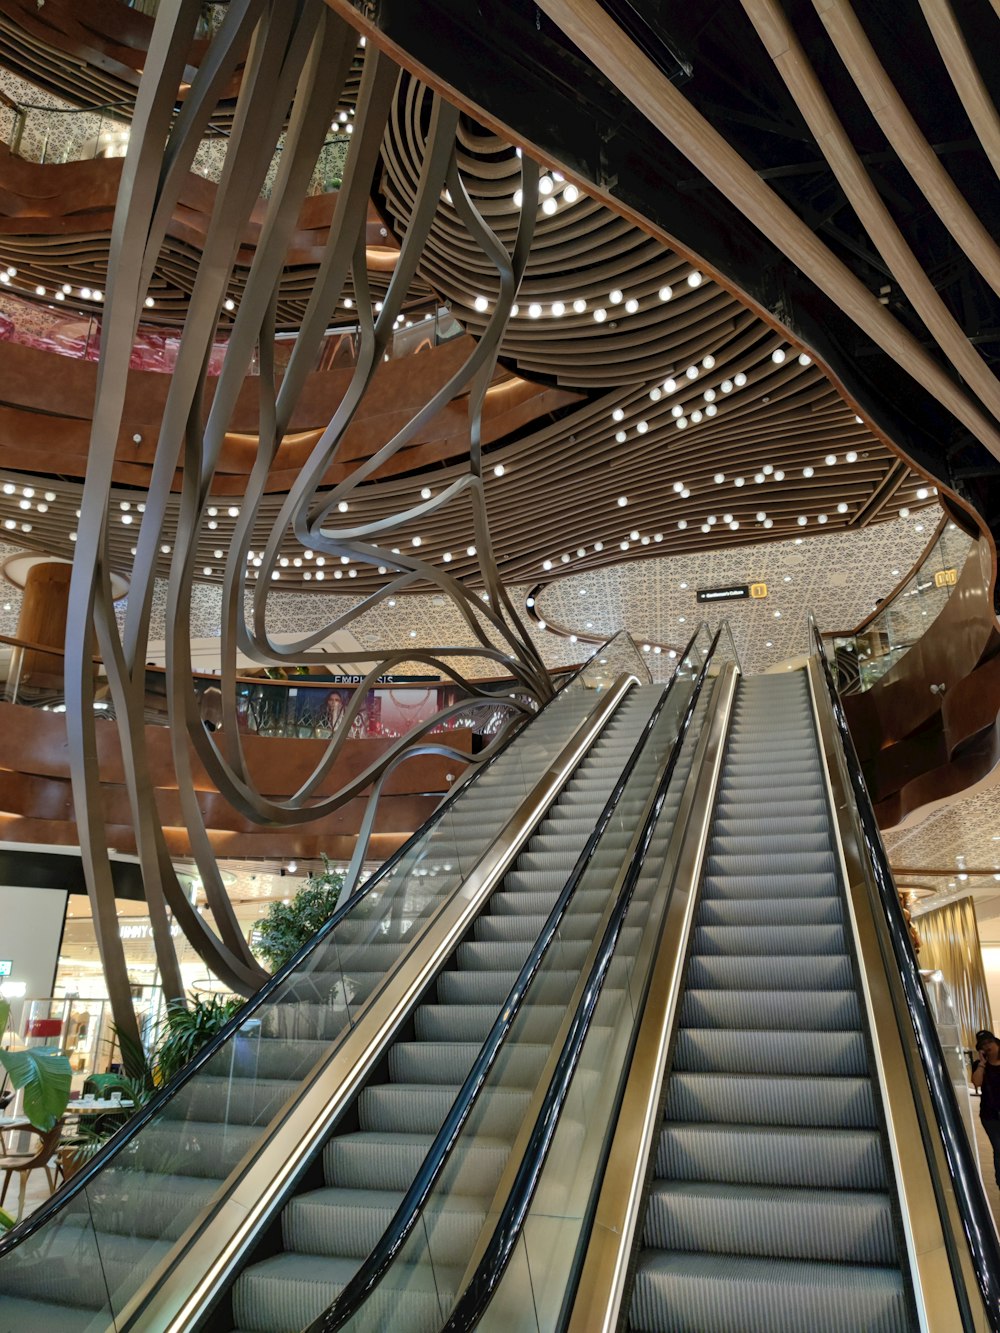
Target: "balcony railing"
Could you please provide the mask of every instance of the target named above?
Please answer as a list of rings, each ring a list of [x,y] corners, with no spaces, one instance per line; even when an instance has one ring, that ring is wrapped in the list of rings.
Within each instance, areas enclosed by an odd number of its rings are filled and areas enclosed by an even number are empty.
[[[22,299],[10,290],[13,281],[8,270],[0,270],[0,343],[7,342],[78,359],[98,361],[102,322],[99,314],[88,316],[68,309],[64,311]],[[385,355],[391,361],[427,351],[462,334],[465,330],[446,308],[442,308],[431,314],[415,315],[396,329],[388,342]],[[137,332],[130,361],[131,369],[170,374],[175,370],[182,331],[147,327]],[[348,369],[355,365],[360,336],[358,325],[331,328],[322,342],[312,368],[316,371]],[[275,341],[275,361],[280,371],[286,367],[294,347],[295,335],[278,335]],[[209,357],[209,376],[220,375],[228,344],[226,337],[217,338]],[[103,292],[85,288],[73,293],[74,299],[103,299]],[[251,375],[259,374],[259,356],[255,350],[249,369]],[[48,294],[57,298],[58,290]]]
[[[362,678],[299,676],[279,680],[247,675],[236,679],[237,723],[241,734],[275,738],[328,740],[336,731]],[[460,686],[432,678],[391,676],[371,690],[351,725],[350,738],[400,738],[427,721],[438,711],[459,702],[466,693]],[[9,636],[0,636],[0,686],[3,700],[57,713],[65,711],[62,653]],[[445,720],[429,734],[468,730],[485,741],[497,734],[510,715],[511,705],[505,694],[505,680],[495,680],[496,700],[469,700],[469,708]],[[222,705],[219,676],[201,672],[191,678],[202,720],[211,731],[221,723]],[[165,672],[160,667],[145,668],[145,721],[152,725],[169,725]],[[114,704],[99,661],[95,659],[94,667],[97,678],[95,709],[108,720],[115,718]],[[554,673],[555,683],[566,673]]]
[[[842,694],[862,693],[873,687],[928,630],[949,601],[974,543],[972,538],[951,521],[944,519],[916,564],[882,603],[852,631],[825,633],[824,638],[833,643],[840,688]]]

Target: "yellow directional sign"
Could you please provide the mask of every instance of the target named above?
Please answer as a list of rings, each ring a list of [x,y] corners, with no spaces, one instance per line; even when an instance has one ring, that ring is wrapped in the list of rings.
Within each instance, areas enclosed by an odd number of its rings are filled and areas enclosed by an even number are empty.
[[[762,599],[767,597],[767,584],[762,582],[750,584],[750,595],[752,599]]]
[[[934,582],[936,587],[954,586],[957,582],[957,568],[951,568],[936,572],[934,576]]]

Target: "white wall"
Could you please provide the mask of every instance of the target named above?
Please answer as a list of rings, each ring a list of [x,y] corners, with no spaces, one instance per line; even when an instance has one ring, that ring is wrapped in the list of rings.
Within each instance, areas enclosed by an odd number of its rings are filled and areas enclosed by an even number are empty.
[[[68,893],[60,890],[0,886],[0,959],[13,961],[10,981],[26,983],[26,999],[50,996],[57,962]],[[13,999],[11,1017],[16,1032],[21,1032],[21,999]]]

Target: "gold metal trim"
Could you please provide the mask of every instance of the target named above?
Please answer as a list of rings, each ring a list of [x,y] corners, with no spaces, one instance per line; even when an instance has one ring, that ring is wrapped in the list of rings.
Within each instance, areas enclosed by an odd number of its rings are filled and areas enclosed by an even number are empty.
[[[317,1064],[294,1097],[267,1127],[261,1145],[251,1150],[231,1174],[214,1202],[201,1213],[119,1314],[113,1327],[120,1332],[156,1329],[168,1333],[186,1333],[205,1314],[233,1266],[252,1244],[255,1234],[281,1204],[298,1171],[307,1162],[368,1077],[398,1025],[463,936],[537,824],[639,677],[624,672],[587,716],[465,880],[428,925],[382,991],[373,998],[340,1044]]]
[[[626,1089],[608,1159],[567,1333],[611,1333],[618,1327],[632,1252],[640,1220],[650,1159],[654,1148],[670,1040],[681,992],[683,971],[738,675],[736,665],[727,662],[719,678],[711,717],[704,729],[680,805],[674,833],[665,860],[665,871],[674,863],[670,893]]]
[[[846,890],[848,918],[858,960],[862,993],[874,1057],[877,1088],[882,1104],[920,1326],[927,1333],[952,1333],[964,1325],[945,1243],[944,1227],[961,1237],[961,1221],[940,1143],[935,1144],[933,1168],[924,1155],[916,1097],[921,1097],[923,1113],[933,1122],[933,1113],[924,1080],[911,1081],[910,1070],[919,1067],[920,1059],[888,940],[882,914],[874,908],[876,891],[819,659],[812,656],[807,674],[820,744],[823,774],[831,811],[835,849]],[[979,1330],[989,1328],[964,1240],[960,1244],[966,1298]],[[932,1175],[932,1169],[945,1196],[946,1220],[940,1216]]]

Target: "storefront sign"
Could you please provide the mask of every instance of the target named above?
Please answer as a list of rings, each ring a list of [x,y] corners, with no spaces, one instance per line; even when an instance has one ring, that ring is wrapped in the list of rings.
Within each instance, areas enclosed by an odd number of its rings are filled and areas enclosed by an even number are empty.
[[[25,1038],[44,1038],[48,1039],[61,1036],[62,1032],[62,1021],[57,1018],[29,1018],[25,1025]]]
[[[934,585],[939,588],[949,586],[954,586],[957,582],[957,568],[951,568],[938,571],[934,576]]]
[[[727,601],[747,599],[750,595],[750,589],[748,585],[733,585],[728,587],[697,590],[696,599],[700,603]]]
[[[379,685],[395,685],[417,683],[438,682],[441,677],[434,675],[400,675],[386,674],[378,677],[375,683]],[[334,674],[316,683],[331,683],[337,685],[355,685],[362,684],[366,678],[364,674]]]
[[[137,920],[119,920],[119,936],[121,940],[128,941],[153,939],[153,929],[148,918]],[[172,937],[179,937],[181,933],[181,927],[175,922],[171,922],[170,933]]]
[[[6,960],[0,959],[0,977],[9,977],[12,973],[12,960]]]

